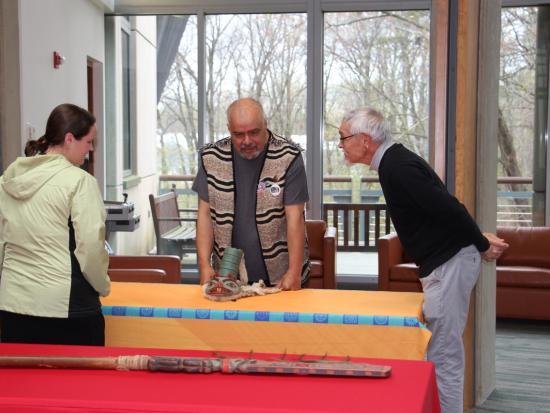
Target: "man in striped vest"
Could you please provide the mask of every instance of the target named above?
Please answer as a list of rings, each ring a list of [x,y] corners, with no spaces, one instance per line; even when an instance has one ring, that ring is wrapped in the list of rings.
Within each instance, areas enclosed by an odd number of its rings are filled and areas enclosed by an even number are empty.
[[[273,134],[268,128],[263,108],[259,102],[250,98],[235,100],[227,110],[229,137],[207,145],[201,149],[199,170],[192,188],[199,196],[199,200],[196,241],[201,284],[207,283],[217,270],[226,248],[231,247],[242,249],[245,255],[239,270],[241,279],[246,278],[250,283],[262,280],[269,286],[276,286],[287,290],[300,288],[309,278],[309,265],[304,213],[304,205],[308,200],[306,176],[300,146],[287,139]]]

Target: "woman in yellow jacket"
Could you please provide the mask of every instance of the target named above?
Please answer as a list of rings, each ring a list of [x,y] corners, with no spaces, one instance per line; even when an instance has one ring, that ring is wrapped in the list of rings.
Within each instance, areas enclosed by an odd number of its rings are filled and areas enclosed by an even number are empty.
[[[63,104],[56,107],[48,118],[45,135],[36,141],[28,141],[25,150],[26,157],[20,157],[7,168],[0,180],[0,314],[1,342],[57,344],[104,345],[104,322],[99,297],[109,295],[110,281],[107,274],[108,256],[104,246],[105,212],[103,201],[95,178],[80,168],[93,144],[96,134],[95,117],[85,110],[72,104]]]

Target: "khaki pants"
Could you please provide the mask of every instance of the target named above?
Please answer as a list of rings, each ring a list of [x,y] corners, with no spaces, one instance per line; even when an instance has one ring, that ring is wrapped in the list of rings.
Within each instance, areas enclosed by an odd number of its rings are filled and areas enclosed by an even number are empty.
[[[428,360],[432,361],[435,366],[442,413],[463,413],[464,361],[464,351],[462,337],[468,314],[470,296],[479,275],[481,262],[480,255],[475,246],[471,245],[462,249],[448,261],[436,269],[428,276],[420,279],[424,293],[424,299],[423,310],[428,329],[433,333],[428,348]]]

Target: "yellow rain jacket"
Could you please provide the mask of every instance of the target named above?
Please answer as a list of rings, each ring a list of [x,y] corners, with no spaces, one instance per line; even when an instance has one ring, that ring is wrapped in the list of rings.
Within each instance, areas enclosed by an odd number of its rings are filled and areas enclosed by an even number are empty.
[[[0,178],[0,310],[35,316],[63,318],[94,315],[101,311],[99,295],[106,296],[110,291],[110,280],[107,274],[108,256],[104,246],[105,220],[105,209],[95,178],[72,164],[62,155],[40,155],[32,157],[21,157],[11,164]]]

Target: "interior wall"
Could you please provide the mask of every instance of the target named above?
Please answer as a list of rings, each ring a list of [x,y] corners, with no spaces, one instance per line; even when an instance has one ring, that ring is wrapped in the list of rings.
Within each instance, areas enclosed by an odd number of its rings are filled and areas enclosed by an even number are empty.
[[[43,134],[48,115],[55,106],[62,103],[71,103],[87,108],[87,62],[88,56],[99,62],[104,62],[104,26],[103,11],[95,4],[87,0],[19,0],[19,18],[21,102],[21,130],[20,149],[29,138],[36,139]],[[53,66],[53,54],[55,50],[67,59],[57,70]]]
[[[133,232],[119,232],[112,235],[109,240],[116,254],[127,255],[139,255],[146,254],[154,247],[154,231],[147,194],[158,194],[158,176],[156,171],[156,17],[143,16],[131,18],[130,23],[132,51],[131,59],[132,75],[131,99],[135,104],[131,106],[134,111],[133,122],[133,164],[130,176],[125,176],[123,171],[122,118],[122,72],[121,43],[122,17],[108,16],[106,20],[106,124],[107,136],[112,137],[107,142],[106,177],[106,191],[108,200],[121,201],[124,193],[128,193],[128,200],[134,203],[136,214],[140,216],[140,226]]]
[[[456,63],[457,67],[456,84],[455,139],[454,180],[455,195],[466,207],[473,217],[476,213],[476,129],[477,85],[477,67],[478,21],[479,11],[477,0],[458,0],[457,49]],[[472,295],[468,320],[463,336],[465,351],[464,406],[466,410],[473,406],[475,398],[474,389],[474,375],[475,332],[474,328],[475,296]]]
[[[109,16],[105,18],[105,64],[104,68],[105,72],[105,133],[107,138],[105,142],[106,153],[105,157],[106,165],[106,187],[105,198],[114,201],[122,199],[122,114],[121,59],[120,50],[121,46],[120,33],[121,29],[119,17]],[[116,247],[116,238],[109,242],[112,242],[112,247]]]
[[[135,70],[135,80],[133,98],[135,103],[134,108],[134,151],[133,155],[134,163],[132,174],[139,178],[139,184],[125,190],[141,218],[140,227],[134,234],[124,233],[119,234],[117,254],[147,254],[154,244],[154,231],[148,198],[148,194],[158,194],[158,176],[156,170],[156,116],[157,112],[156,107],[156,16],[138,16],[132,19],[132,35],[134,43],[135,57],[133,62]]]
[[[479,15],[479,52],[477,104],[477,169],[476,188],[477,192],[476,219],[483,231],[496,232],[497,175],[498,95],[501,25],[501,0],[481,0]],[[496,359],[495,348],[496,326],[496,264],[484,262],[475,292],[475,359],[474,401],[476,405],[483,403],[494,389],[496,382]]]
[[[3,136],[3,121],[2,117],[3,109],[3,103],[0,97],[0,176],[3,172],[2,146],[2,141],[6,139]],[[4,37],[0,31],[0,90],[3,90],[4,86],[3,75],[3,69],[4,63],[3,54],[4,46],[1,39]],[[3,27],[3,6],[4,5],[0,4],[0,27]]]
[[[105,196],[105,135],[106,137],[104,121],[104,76],[103,63],[92,58],[88,58],[88,62],[92,65],[93,89],[87,92],[92,95],[93,103],[91,110],[94,114],[96,118],[96,126],[98,133],[94,147],[94,173],[102,194]]]
[[[5,169],[20,153],[20,138],[21,134],[20,121],[21,117],[20,98],[19,31],[19,2],[11,0],[0,0],[0,115],[0,126],[1,168]]]

